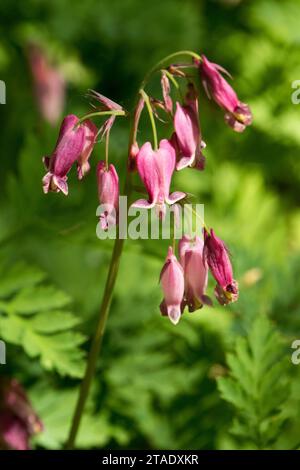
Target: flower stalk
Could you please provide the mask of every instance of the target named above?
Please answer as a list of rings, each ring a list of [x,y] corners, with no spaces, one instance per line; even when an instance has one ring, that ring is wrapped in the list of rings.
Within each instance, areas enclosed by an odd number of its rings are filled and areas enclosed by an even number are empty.
[[[200,68],[205,59],[192,51],[185,50],[171,54],[160,61],[147,73],[139,89],[131,122],[128,150],[128,162],[123,195],[129,197],[133,188],[131,181],[131,172],[137,170],[148,194],[148,200],[138,200],[132,206],[149,208],[156,206],[158,215],[163,217],[166,205],[176,204],[187,195],[178,191],[170,194],[171,177],[175,169],[180,170],[188,166],[202,169],[201,149],[205,147],[201,137],[198,113],[197,93],[190,87],[183,106],[177,103],[177,114],[174,118],[175,139],[163,139],[159,143],[151,99],[146,92],[145,88],[153,74],[159,71],[165,74],[167,81],[163,86],[164,101],[170,97],[168,78],[180,94],[180,88],[172,73],[187,78],[180,68],[193,67]],[[218,284],[216,296],[224,304],[237,299],[237,285],[232,276],[232,271],[226,247],[221,240],[214,236],[214,232],[209,230],[201,218],[204,229],[205,237],[204,250],[200,238],[193,242],[185,237],[181,244],[181,265],[177,260],[175,253],[175,238],[173,233],[171,246],[161,274],[161,281],[164,297],[161,307],[162,314],[167,315],[174,324],[178,323],[186,305],[193,311],[200,308],[205,304],[211,305],[209,297],[205,295],[208,265]],[[116,236],[94,336],[88,356],[85,373],[81,384],[68,438],[65,446],[68,450],[74,448],[81,421],[101,350],[103,338],[113,296],[125,239]],[[92,90],[90,96],[100,102],[100,110],[87,114],[77,121],[71,132],[75,132],[85,120],[98,116],[110,116],[99,131],[106,138],[105,155],[105,170],[109,170],[108,157],[109,133],[116,116],[126,116],[127,112],[118,104]],[[140,149],[137,140],[138,124],[144,105],[146,105],[152,126],[154,150],[149,142],[144,143]],[[70,141],[71,157],[67,161],[64,154],[61,158],[64,172],[59,168],[54,168],[65,184],[67,174],[77,157],[72,140],[79,140],[71,135],[72,139],[67,135]],[[184,56],[191,58],[192,62],[179,65],[174,64],[174,60]],[[244,117],[236,114],[242,110],[234,108],[230,116],[240,120]],[[196,271],[202,280],[202,285],[195,285],[194,275]],[[173,116],[172,107],[165,104],[164,109]],[[108,199],[102,193],[102,185],[100,184],[101,199]],[[224,85],[224,96],[229,88]],[[218,65],[216,70],[221,70]],[[182,163],[183,156],[186,160]],[[194,214],[199,217],[192,208]]]

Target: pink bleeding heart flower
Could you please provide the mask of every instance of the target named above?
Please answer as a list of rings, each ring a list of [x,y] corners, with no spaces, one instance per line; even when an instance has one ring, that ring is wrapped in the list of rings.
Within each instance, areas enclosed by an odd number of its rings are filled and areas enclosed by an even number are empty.
[[[169,247],[168,254],[160,275],[160,282],[164,294],[164,298],[160,306],[161,313],[168,316],[171,322],[176,325],[179,321],[182,313],[182,305],[184,293],[184,278],[183,269],[173,252],[172,247]]]
[[[64,78],[58,69],[50,64],[44,51],[35,44],[31,44],[28,49],[29,62],[33,79],[34,91],[40,113],[44,119],[52,125],[55,125],[60,118],[65,104],[65,89],[66,87]]]
[[[249,106],[239,100],[236,93],[233,89],[220,73],[221,72],[230,76],[228,72],[224,68],[217,64],[211,62],[202,54],[202,60],[199,65],[203,85],[209,98],[210,96],[217,104],[226,111],[225,118],[226,123],[236,131],[239,132],[243,132],[246,127],[252,123],[252,114]]]
[[[205,293],[207,285],[208,273],[208,268],[203,258],[203,251],[204,243],[202,239],[198,236],[193,239],[186,235],[185,234],[179,242],[179,248],[180,262],[184,270],[185,290],[184,299],[185,297],[185,303],[188,307],[190,312],[192,312],[203,307],[203,304],[212,305],[210,298]]]
[[[176,158],[176,153],[173,145],[168,140],[164,139],[160,141],[158,150],[154,151],[150,142],[146,142],[141,148],[136,158],[138,172],[144,184],[149,196],[149,200],[141,199],[132,204],[132,207],[151,209],[150,208],[156,207],[157,211],[160,216],[164,216],[166,209],[166,203],[172,205],[185,197],[185,193],[181,192],[175,192],[170,195],[170,189],[171,179],[175,168]]]
[[[102,230],[106,230],[110,227],[116,225],[117,221],[119,202],[119,180],[118,175],[115,168],[111,163],[107,169],[106,165],[104,161],[100,161],[97,167],[98,195],[100,204],[103,205],[103,211],[100,217],[100,222]]]
[[[197,93],[193,85],[189,83],[189,89],[185,99],[185,104],[181,105],[178,101],[176,104],[176,110],[174,118],[174,124],[176,140],[178,152],[178,161],[176,167],[177,171],[190,166],[199,169],[204,169],[205,158],[202,153],[202,150],[205,146],[204,142],[202,141],[198,110],[198,100]]]
[[[43,179],[43,190],[45,194],[51,191],[57,192],[61,191],[66,195],[68,194],[67,175],[75,161],[80,157],[84,146],[85,132],[84,127],[80,125],[77,126],[79,119],[74,115],[68,115],[63,119],[55,149],[50,157],[44,157],[43,161],[48,172]]]
[[[30,448],[29,442],[31,437],[43,430],[43,425],[39,418],[33,409],[21,385],[14,379],[6,379],[2,378],[0,382],[0,449],[17,450],[29,450]]]
[[[84,138],[83,148],[80,155],[77,160],[77,169],[78,179],[81,180],[90,169],[89,159],[96,143],[97,136],[98,134],[98,130],[94,123],[89,120],[85,120],[81,125],[83,128],[85,133]]]
[[[231,302],[235,302],[238,298],[238,283],[233,278],[233,272],[227,248],[222,240],[215,235],[213,229],[210,230],[210,235],[205,228],[204,231],[204,248],[203,253],[204,259],[207,263],[211,272],[217,283],[215,290],[216,297],[220,304],[224,305]]]

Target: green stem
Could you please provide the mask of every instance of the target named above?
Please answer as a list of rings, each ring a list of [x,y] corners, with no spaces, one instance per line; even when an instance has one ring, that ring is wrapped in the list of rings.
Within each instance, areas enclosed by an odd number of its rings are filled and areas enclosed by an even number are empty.
[[[149,80],[153,73],[164,68],[168,63],[173,61],[173,59],[184,56],[189,56],[198,60],[201,61],[201,56],[192,51],[188,50],[183,50],[171,54],[167,56],[160,61],[156,63],[152,69],[148,72],[143,81],[140,88],[144,88],[146,84]]]
[[[153,133],[154,145],[154,150],[157,150],[158,148],[158,140],[156,126],[154,117],[149,97],[146,92],[142,89],[141,88],[140,93],[144,100],[148,111]]]
[[[108,170],[108,162],[109,148],[109,144],[110,130],[108,130],[106,134],[105,145],[105,160],[106,170]]]
[[[173,84],[177,90],[179,89],[179,85],[175,78],[174,77],[168,70],[164,69],[162,69],[162,72],[165,73],[165,74]]]
[[[96,330],[89,353],[87,361],[87,365],[84,377],[81,385],[78,399],[73,417],[69,436],[66,445],[66,449],[73,449],[79,428],[85,405],[91,384],[96,368],[97,360],[101,351],[102,341],[108,316],[117,276],[122,252],[124,243],[124,239],[117,237],[115,241],[112,255],[101,305]],[[127,173],[124,191],[125,195],[129,196],[131,190],[129,177],[131,176]]]
[[[99,111],[90,113],[80,118],[77,124],[78,125],[84,121],[91,118],[99,116],[126,116],[126,112],[122,110],[112,110],[108,111]]]

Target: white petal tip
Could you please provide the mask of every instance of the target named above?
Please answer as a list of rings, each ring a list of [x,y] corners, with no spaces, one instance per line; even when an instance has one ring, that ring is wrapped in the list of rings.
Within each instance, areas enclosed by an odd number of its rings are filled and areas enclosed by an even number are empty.
[[[175,325],[177,325],[179,322],[181,315],[180,309],[178,308],[170,308],[172,309],[168,312],[168,316],[171,322]]]

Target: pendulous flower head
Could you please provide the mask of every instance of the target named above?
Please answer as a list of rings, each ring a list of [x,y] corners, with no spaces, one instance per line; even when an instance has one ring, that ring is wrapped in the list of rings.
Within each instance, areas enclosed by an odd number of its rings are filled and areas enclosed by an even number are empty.
[[[23,389],[17,380],[13,379],[6,379],[2,378],[0,381],[0,449],[23,450],[28,450],[30,437],[42,431],[44,426],[34,411]]]
[[[90,168],[89,159],[95,145],[98,132],[97,128],[90,120],[86,120],[79,124],[79,118],[74,115],[67,115],[64,119],[61,126],[56,146],[51,156],[43,158],[45,167],[48,172],[43,179],[43,189],[45,194],[50,191],[57,192],[61,191],[66,195],[68,194],[67,175],[75,162],[77,161],[77,169],[78,179],[81,180]]]
[[[179,321],[182,313],[184,290],[184,276],[183,269],[173,252],[172,246],[168,248],[168,254],[160,275],[160,281],[164,296],[164,298],[160,306],[161,313],[168,316],[171,322],[176,325]]]
[[[172,205],[185,197],[185,193],[181,192],[175,192],[170,195],[170,189],[171,179],[175,168],[176,160],[176,153],[174,147],[169,140],[164,139],[159,142],[159,147],[156,151],[152,149],[151,143],[147,142],[142,146],[136,158],[138,172],[142,181],[144,184],[149,196],[148,200],[140,199],[133,203],[131,207],[144,208],[151,208],[156,207],[157,211],[160,216],[164,216],[166,209],[165,205],[168,204]]]
[[[239,100],[236,93],[222,75],[221,72],[230,76],[228,72],[224,68],[217,64],[211,62],[202,54],[202,60],[199,66],[203,85],[209,98],[212,98],[220,107],[226,111],[225,118],[226,123],[236,131],[239,132],[243,132],[246,127],[252,123],[252,114],[249,106]]]
[[[100,204],[105,206],[103,212],[100,217],[101,229],[106,230],[110,227],[116,225],[117,221],[118,208],[119,200],[119,180],[118,175],[115,168],[113,164],[111,164],[107,167],[105,161],[100,161],[97,167],[97,172],[98,192],[99,200]]]
[[[205,228],[204,231],[204,248],[203,253],[204,259],[207,263],[211,272],[217,283],[215,290],[216,297],[220,304],[224,305],[237,300],[238,298],[238,284],[233,278],[233,272],[227,248],[222,240],[215,235],[215,234],[212,228],[209,234]]]
[[[207,285],[208,273],[208,268],[203,258],[204,241],[199,237],[191,238],[185,234],[179,242],[179,254],[181,266],[182,266],[184,271],[185,289],[184,299],[185,303],[188,306],[190,313],[203,307],[203,304],[212,305],[210,298],[205,293]]]
[[[185,99],[185,104],[181,105],[178,101],[176,104],[176,110],[174,118],[175,137],[178,151],[178,159],[176,169],[180,170],[189,166],[192,166],[199,169],[204,169],[204,163],[205,159],[202,153],[202,149],[205,145],[202,141],[198,110],[198,98],[197,93],[193,85],[189,83],[189,89]]]
[[[73,165],[80,156],[84,147],[85,133],[85,128],[81,125],[77,126],[79,120],[77,116],[73,115],[69,115],[64,118],[61,126],[56,146],[51,156],[43,159],[45,166],[48,171],[43,180],[43,190],[45,194],[51,191],[57,192],[61,191],[66,195],[68,194],[67,175]]]

